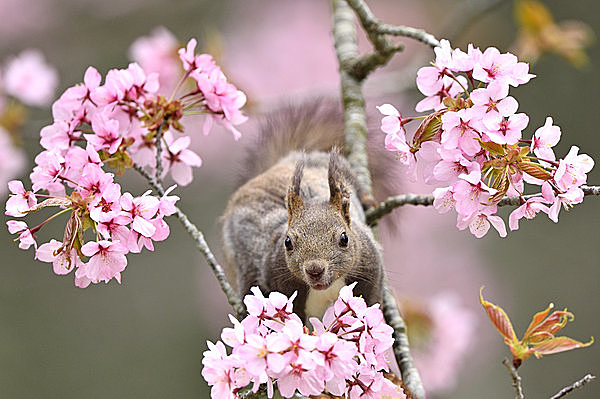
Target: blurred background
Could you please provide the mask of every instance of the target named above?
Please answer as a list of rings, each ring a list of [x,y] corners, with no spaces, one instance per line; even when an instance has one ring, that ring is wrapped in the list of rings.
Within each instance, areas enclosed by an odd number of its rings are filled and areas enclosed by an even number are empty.
[[[130,254],[121,285],[114,281],[80,290],[73,285],[73,275],[55,276],[49,264],[33,261],[33,251],[20,251],[5,228],[0,229],[0,398],[205,398],[210,394],[201,376],[201,357],[208,340],[218,340],[221,329],[229,324],[227,303],[206,263],[175,219],[170,221],[172,237],[156,246],[155,253]],[[57,98],[64,89],[82,80],[85,69],[92,64],[104,75],[109,69],[126,67],[133,55],[129,48],[136,39],[150,35],[158,25],[167,28],[182,44],[196,36],[203,51],[213,54],[232,82],[247,93],[249,122],[239,127],[244,137],[236,143],[228,131],[213,131],[210,136],[194,135],[192,145],[205,164],[194,171],[194,183],[178,189],[179,204],[203,232],[220,260],[218,219],[232,190],[245,143],[251,140],[256,119],[285,102],[301,102],[316,96],[335,97],[338,91],[337,68],[332,46],[329,2],[318,0],[223,1],[193,0],[0,0],[0,60],[6,60],[26,49],[38,48],[59,73]],[[509,353],[479,304],[478,291],[484,285],[486,299],[504,306],[521,336],[533,314],[552,302],[575,313],[576,321],[566,327],[563,334],[584,341],[600,336],[600,198],[587,198],[583,204],[561,214],[558,226],[543,216],[521,223],[521,228],[502,240],[492,231],[480,241],[466,231],[456,231],[454,215],[438,216],[434,209],[410,207],[397,211],[399,223],[397,230],[381,229],[389,277],[412,325],[411,336],[430,398],[508,398],[514,395],[509,376],[500,361]],[[567,2],[555,0],[543,3],[553,15],[557,25],[549,34],[561,54],[542,54],[530,69],[538,78],[511,92],[531,119],[525,134],[528,138],[551,115],[564,134],[555,152],[561,157],[575,144],[598,162],[600,158],[599,128],[600,52],[597,44],[586,49],[588,60],[573,45],[600,32],[600,3],[581,0]],[[463,49],[471,42],[482,48],[493,45],[503,50],[525,51],[531,56],[539,50],[523,39],[523,26],[552,24],[542,8],[517,19],[513,1],[462,0],[392,1],[377,0],[371,8],[384,22],[421,27]],[[420,97],[413,85],[418,65],[426,65],[434,56],[430,49],[406,39],[407,49],[366,83],[373,135],[383,136],[374,107],[384,101],[393,103],[403,114],[410,115]],[[548,397],[587,373],[600,374],[600,346],[596,344],[587,349],[527,361],[521,370],[526,396]],[[14,172],[26,178],[39,147],[39,129],[52,122],[50,107],[30,108],[17,141],[27,156],[27,165]],[[124,177],[128,188],[139,195],[146,190],[143,180],[131,172]],[[593,382],[572,396],[583,399],[600,397],[600,383]],[[600,185],[600,165],[589,175],[588,184]],[[425,192],[426,188],[401,182],[402,191]],[[60,237],[62,225],[57,221],[53,236]],[[17,164],[18,154],[0,161]],[[559,25],[568,19],[581,22]]]

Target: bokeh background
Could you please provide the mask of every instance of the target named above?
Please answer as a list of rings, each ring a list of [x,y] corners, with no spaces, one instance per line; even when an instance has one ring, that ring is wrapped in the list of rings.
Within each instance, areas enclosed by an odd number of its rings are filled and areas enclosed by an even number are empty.
[[[171,221],[172,236],[152,253],[131,256],[121,284],[95,285],[83,290],[74,287],[72,276],[55,276],[48,264],[33,261],[33,253],[19,250],[5,229],[0,229],[0,398],[203,398],[210,394],[200,375],[202,352],[228,323],[226,302],[206,264],[176,220]],[[104,74],[110,68],[127,66],[130,43],[162,24],[183,42],[197,36],[203,49],[214,54],[232,81],[248,94],[250,123],[241,126],[244,137],[237,143],[227,131],[194,137],[194,148],[205,161],[190,186],[179,189],[180,205],[207,236],[211,247],[220,255],[217,220],[234,188],[235,173],[253,130],[252,121],[283,102],[337,94],[336,60],[332,49],[329,2],[319,0],[221,1],[197,0],[0,0],[0,60],[27,48],[39,48],[60,73],[60,91],[82,80],[86,66],[93,65]],[[400,298],[410,301],[409,309],[428,317],[417,319],[414,338],[426,376],[433,390],[431,398],[506,398],[514,396],[508,374],[500,361],[509,354],[478,304],[478,289],[485,284],[485,297],[505,307],[521,335],[532,315],[551,302],[575,312],[577,320],[566,327],[565,334],[584,341],[600,334],[600,198],[587,198],[583,204],[561,214],[558,226],[543,217],[521,223],[521,229],[501,240],[493,231],[480,240],[455,229],[453,216],[439,217],[433,209],[409,208],[400,210],[398,230],[381,232],[390,279]],[[531,118],[528,136],[551,114],[564,134],[556,152],[563,155],[574,143],[598,162],[600,155],[599,127],[600,51],[596,44],[589,49],[590,65],[577,69],[556,55],[543,56],[531,69],[539,77],[512,93]],[[504,1],[465,23],[465,12],[479,1],[376,1],[371,7],[385,22],[422,27],[460,47],[472,41],[483,48],[492,45],[506,51],[515,42],[517,29],[511,1]],[[528,361],[521,369],[526,395],[545,398],[587,373],[600,374],[600,348],[597,343],[590,348]],[[366,84],[370,109],[385,99],[409,115],[419,96],[411,84],[416,76],[415,63],[425,63],[433,57],[430,49],[405,39],[408,49]],[[596,33],[600,32],[600,3],[581,0],[569,1],[544,1],[558,20],[576,19],[587,23]],[[39,129],[52,122],[49,109],[33,109],[22,131],[24,147],[31,161],[39,149]],[[596,381],[572,396],[584,399],[600,397],[600,385]],[[125,178],[130,191],[141,194],[146,189],[142,180],[133,174]],[[600,165],[589,176],[589,184],[600,184]],[[381,135],[377,118],[371,118],[372,134]],[[403,191],[425,190],[402,183]],[[55,223],[55,236],[60,236],[60,223]]]

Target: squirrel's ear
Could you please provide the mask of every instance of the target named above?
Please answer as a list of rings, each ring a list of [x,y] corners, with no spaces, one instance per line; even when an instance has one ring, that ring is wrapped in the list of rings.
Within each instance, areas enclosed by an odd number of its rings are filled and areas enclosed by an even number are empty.
[[[288,220],[289,221],[302,210],[303,206],[303,201],[300,192],[300,185],[303,175],[304,163],[303,159],[297,162],[293,176],[291,186],[289,187],[286,199],[287,208],[289,217]]]
[[[348,225],[350,225],[350,193],[346,186],[346,182],[339,170],[339,155],[335,150],[330,153],[330,159],[328,171],[328,178],[330,193],[330,204],[339,211],[344,218]]]

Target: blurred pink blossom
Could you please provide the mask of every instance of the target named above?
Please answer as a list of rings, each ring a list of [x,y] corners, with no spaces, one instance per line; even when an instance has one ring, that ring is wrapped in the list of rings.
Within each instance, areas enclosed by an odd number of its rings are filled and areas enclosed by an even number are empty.
[[[134,41],[129,49],[129,56],[133,61],[138,63],[147,73],[159,73],[159,81],[160,85],[159,94],[167,96],[171,94],[174,89],[181,74],[181,65],[177,51],[179,47],[178,41],[171,31],[162,26],[153,29],[150,35],[141,37]]]
[[[6,130],[0,127],[0,197],[4,198],[7,193],[8,183],[11,180],[19,176],[25,169],[27,161],[25,153],[19,148],[15,147],[9,134]]]
[[[53,98],[58,85],[58,74],[56,70],[46,62],[42,53],[36,49],[28,49],[23,51],[18,55],[9,59],[7,62],[3,72],[3,78],[4,90],[27,105],[41,107],[49,105]]]
[[[476,323],[475,313],[464,306],[456,293],[449,291],[444,291],[437,294],[427,301],[424,311],[430,322],[427,341],[414,350],[415,363],[421,374],[424,386],[431,392],[450,390],[456,385],[458,374],[469,355],[469,350],[473,345]]]

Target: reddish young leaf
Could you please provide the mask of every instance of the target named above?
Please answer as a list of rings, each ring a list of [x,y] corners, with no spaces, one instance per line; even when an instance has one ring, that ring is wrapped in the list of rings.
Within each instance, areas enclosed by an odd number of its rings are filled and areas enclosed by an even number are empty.
[[[557,337],[551,339],[536,346],[532,350],[534,355],[538,358],[544,355],[558,353],[574,349],[586,347],[593,343],[593,336],[588,343],[583,343],[575,340],[568,337]]]
[[[533,332],[533,330],[537,328],[548,315],[553,308],[554,308],[554,304],[550,303],[548,307],[544,310],[539,312],[534,315],[531,322],[526,331],[524,335],[524,339],[527,339]]]
[[[539,337],[547,334],[552,337],[565,326],[568,320],[573,320],[574,316],[571,312],[563,311],[555,311],[546,319],[538,323],[538,326],[530,326],[523,337],[523,341],[527,341],[530,343],[540,342]],[[532,339],[537,336],[539,338]]]
[[[482,305],[486,311],[490,320],[494,326],[500,333],[504,337],[507,344],[511,342],[518,342],[512,325],[507,315],[503,309],[498,306],[491,303],[483,299],[482,293],[483,287],[480,290],[480,301]]]

